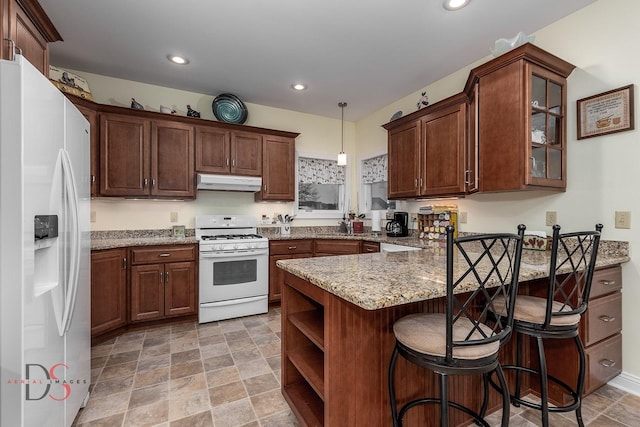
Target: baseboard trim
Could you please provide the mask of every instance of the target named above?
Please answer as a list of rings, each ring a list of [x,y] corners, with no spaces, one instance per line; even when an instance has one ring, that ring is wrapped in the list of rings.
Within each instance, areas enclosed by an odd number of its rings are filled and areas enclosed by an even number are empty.
[[[608,382],[608,385],[615,387],[624,391],[635,395],[640,397],[640,377],[627,373],[623,372],[622,373]]]

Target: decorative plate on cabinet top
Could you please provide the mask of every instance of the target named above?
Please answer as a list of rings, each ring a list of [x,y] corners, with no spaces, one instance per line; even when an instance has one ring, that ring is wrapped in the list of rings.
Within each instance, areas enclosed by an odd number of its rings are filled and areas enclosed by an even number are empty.
[[[248,114],[248,110],[241,100],[235,95],[228,93],[218,95],[213,101],[212,106],[213,113],[217,120],[229,123],[242,124],[247,120]]]
[[[401,110],[396,112],[391,116],[390,121],[393,121],[401,117],[402,117],[403,113]]]

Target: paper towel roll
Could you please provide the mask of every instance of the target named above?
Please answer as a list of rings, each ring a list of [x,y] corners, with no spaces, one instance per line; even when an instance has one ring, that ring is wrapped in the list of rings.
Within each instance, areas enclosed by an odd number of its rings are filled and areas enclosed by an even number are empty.
[[[381,224],[380,226],[381,218],[381,212],[376,210],[372,210],[372,232],[380,232],[381,230]]]

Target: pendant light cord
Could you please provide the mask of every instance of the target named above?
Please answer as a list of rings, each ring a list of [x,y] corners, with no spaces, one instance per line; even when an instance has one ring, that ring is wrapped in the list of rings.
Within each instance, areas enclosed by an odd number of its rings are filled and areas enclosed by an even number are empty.
[[[338,104],[342,111],[341,112],[341,153],[344,153],[344,109],[347,105],[347,103],[345,102],[339,102],[339,104]]]

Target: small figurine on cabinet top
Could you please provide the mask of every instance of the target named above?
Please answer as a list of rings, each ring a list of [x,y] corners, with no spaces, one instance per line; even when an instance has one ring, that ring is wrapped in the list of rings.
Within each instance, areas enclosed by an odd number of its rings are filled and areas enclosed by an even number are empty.
[[[160,108],[160,112],[167,114],[176,114],[176,110],[169,107],[168,107],[161,105]]]
[[[197,111],[192,109],[190,105],[187,105],[187,116],[190,117],[200,118],[200,112]]]
[[[421,96],[419,100],[416,105],[418,109],[419,110],[429,105],[428,97],[426,94],[426,92],[422,92]]]
[[[136,109],[144,110],[144,108],[142,104],[138,103],[135,99],[136,98],[131,98],[131,108]]]

